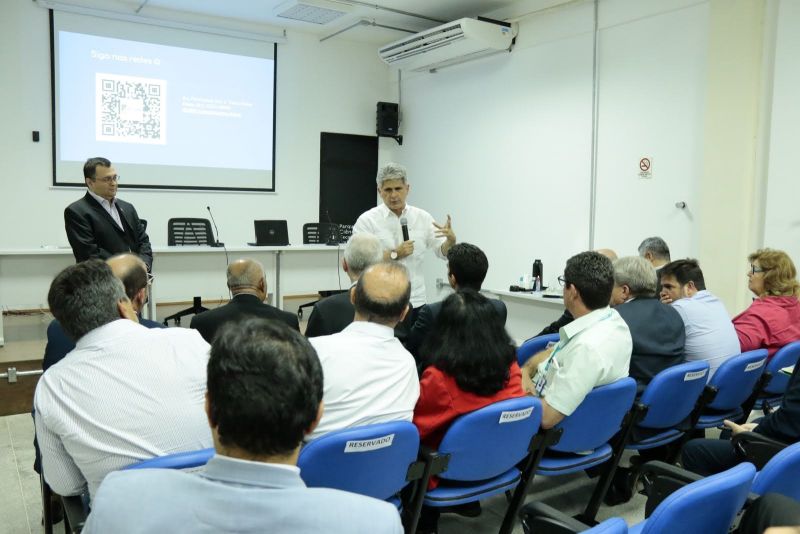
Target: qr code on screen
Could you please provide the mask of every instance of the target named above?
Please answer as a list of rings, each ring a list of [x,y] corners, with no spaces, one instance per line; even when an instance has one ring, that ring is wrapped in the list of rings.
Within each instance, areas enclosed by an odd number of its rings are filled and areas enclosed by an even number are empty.
[[[166,80],[97,73],[96,78],[96,139],[100,141],[123,142],[146,144],[166,144],[166,117],[165,113],[166,95]]]

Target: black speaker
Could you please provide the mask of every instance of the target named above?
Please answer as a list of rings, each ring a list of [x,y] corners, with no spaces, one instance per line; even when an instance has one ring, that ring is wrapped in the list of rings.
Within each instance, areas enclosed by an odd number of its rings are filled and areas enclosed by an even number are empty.
[[[399,115],[398,104],[386,102],[378,102],[377,105],[376,131],[378,136],[383,136],[394,137],[398,135],[398,129]]]

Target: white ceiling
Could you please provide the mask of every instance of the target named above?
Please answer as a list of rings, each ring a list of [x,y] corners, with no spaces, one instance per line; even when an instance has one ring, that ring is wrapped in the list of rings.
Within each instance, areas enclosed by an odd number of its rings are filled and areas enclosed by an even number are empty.
[[[419,31],[438,25],[437,22],[367,6],[353,5],[349,13],[325,25],[302,22],[277,17],[274,12],[275,8],[287,0],[102,0],[56,0],[60,3],[132,14],[137,13],[142,17],[176,19],[193,18],[199,15],[218,18],[221,25],[241,24],[270,26],[273,32],[284,28],[316,34],[322,38],[363,20],[374,21],[378,24],[415,31]],[[503,20],[513,19],[557,5],[571,2],[576,0],[369,0],[369,4],[408,12],[448,22],[463,17],[486,16]],[[334,38],[383,44],[402,38],[405,32],[365,25],[360,25],[343,33]],[[347,0],[333,0],[337,3],[348,4]]]

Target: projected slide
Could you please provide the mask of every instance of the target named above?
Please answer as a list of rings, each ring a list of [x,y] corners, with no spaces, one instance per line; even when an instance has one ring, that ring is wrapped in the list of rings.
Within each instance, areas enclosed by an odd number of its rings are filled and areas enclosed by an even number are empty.
[[[111,160],[125,180],[122,185],[243,188],[272,188],[273,153],[274,59],[238,55],[89,35],[58,30],[56,103],[58,122],[56,143],[57,168],[66,174],[70,162],[83,162],[87,157],[104,156]],[[211,169],[241,171],[215,174]],[[176,167],[192,168],[175,172]]]

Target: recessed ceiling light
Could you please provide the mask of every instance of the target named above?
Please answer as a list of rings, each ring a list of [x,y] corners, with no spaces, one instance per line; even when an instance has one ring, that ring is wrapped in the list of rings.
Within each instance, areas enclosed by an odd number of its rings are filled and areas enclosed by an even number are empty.
[[[316,24],[326,24],[350,12],[352,6],[345,4],[323,0],[291,0],[278,5],[274,10],[276,16],[289,19]]]

